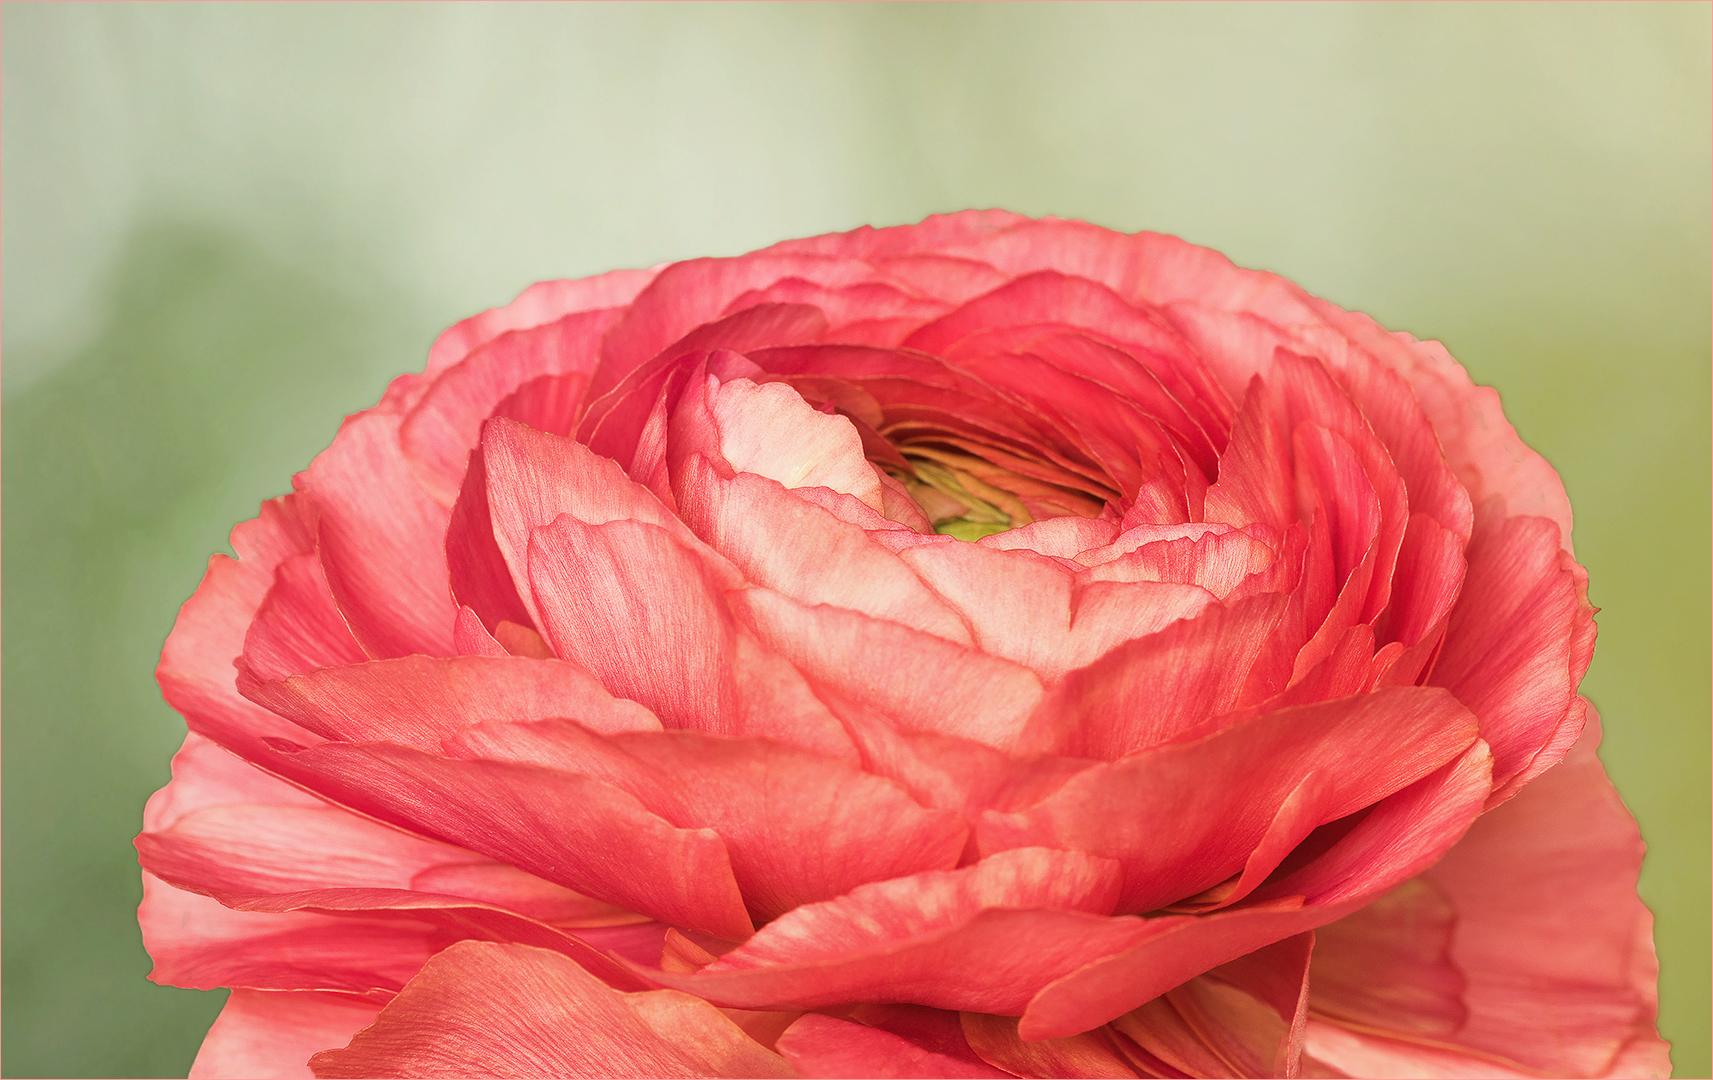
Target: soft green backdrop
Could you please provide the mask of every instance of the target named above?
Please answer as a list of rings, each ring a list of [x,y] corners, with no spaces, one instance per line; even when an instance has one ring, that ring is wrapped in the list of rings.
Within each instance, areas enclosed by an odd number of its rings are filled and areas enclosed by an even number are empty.
[[[373,403],[390,374],[418,368],[436,331],[541,279],[755,248],[779,239],[981,205],[1174,232],[1420,335],[1442,338],[1482,382],[1499,386],[1515,424],[1562,472],[1578,513],[1575,539],[1601,613],[1600,647],[1584,688],[1606,715],[1604,758],[1651,846],[1640,889],[1657,914],[1665,1034],[1676,1042],[1677,1075],[1709,1075],[1709,6],[1703,3],[1563,5],[738,5],[5,5],[3,13],[4,519],[4,1074],[9,1076],[182,1076],[222,995],[153,987],[133,919],[140,889],[129,841],[184,729],[157,696],[150,670],[176,610],[228,533],[330,440],[342,415]]]

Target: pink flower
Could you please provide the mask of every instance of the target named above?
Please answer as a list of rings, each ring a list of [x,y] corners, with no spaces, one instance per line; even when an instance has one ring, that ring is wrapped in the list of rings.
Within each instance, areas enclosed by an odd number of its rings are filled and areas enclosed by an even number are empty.
[[[161,983],[234,988],[193,1076],[1662,1076],[1670,1067],[1656,1028],[1651,918],[1634,893],[1642,842],[1593,754],[1598,725],[1577,691],[1596,633],[1560,480],[1447,353],[1171,237],[977,211],[783,244],[749,255],[542,285],[443,334],[422,374],[402,376],[254,521],[241,525],[179,617],[158,676],[192,731],[145,817],[143,930]]]

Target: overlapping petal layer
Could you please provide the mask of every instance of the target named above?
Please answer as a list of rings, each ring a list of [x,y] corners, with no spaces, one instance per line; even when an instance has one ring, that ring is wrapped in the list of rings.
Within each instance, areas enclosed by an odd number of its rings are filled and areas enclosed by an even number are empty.
[[[162,689],[192,730],[137,842],[148,883],[141,921],[161,982],[236,988],[195,1074],[360,1076],[713,1075],[895,1076],[1661,1075],[1647,914],[1633,893],[1640,841],[1598,767],[1577,689],[1595,634],[1561,484],[1447,354],[1173,238],[983,211],[778,245],[751,255],[544,285],[443,335],[423,374],[403,377],[255,521],[240,527],[180,616],[159,667]]]

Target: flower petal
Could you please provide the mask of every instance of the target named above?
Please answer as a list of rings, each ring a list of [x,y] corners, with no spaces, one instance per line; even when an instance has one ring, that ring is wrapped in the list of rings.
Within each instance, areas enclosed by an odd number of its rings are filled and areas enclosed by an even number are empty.
[[[447,658],[416,656],[326,669],[246,688],[246,696],[322,737],[351,742],[388,741],[438,753],[441,741],[471,726],[489,721],[528,721],[552,718],[574,719],[602,732],[660,730],[660,721],[637,702],[612,697],[595,678],[576,665],[560,660],[466,656]]]
[[[931,1051],[903,1037],[887,1031],[817,1013],[808,1013],[792,1024],[779,1038],[778,1049],[800,1076],[828,1078],[933,1078],[1004,1078],[1013,1075],[971,1060]]]
[[[314,992],[270,992],[242,989],[234,990],[203,1041],[189,1072],[190,1080],[224,1080],[238,1076],[258,1080],[314,1080],[308,1060],[315,1052],[342,1045],[374,1020],[380,1006],[333,994]]]
[[[681,828],[709,828],[721,835],[748,908],[763,922],[803,904],[830,899],[867,882],[953,866],[963,848],[968,827],[959,813],[924,809],[892,782],[867,774],[846,761],[761,739],[736,739],[685,732],[602,736],[566,721],[527,724],[505,723],[476,725],[449,743],[449,748],[472,757],[536,763],[594,777],[636,797],[645,807]]]
[[[611,989],[570,960],[552,952],[515,945],[464,942],[438,953],[390,1004],[343,1049],[324,1051],[311,1060],[317,1078],[389,1076],[440,1077],[787,1077],[792,1074],[783,1059],[762,1047],[709,1004],[670,990],[628,994]]]

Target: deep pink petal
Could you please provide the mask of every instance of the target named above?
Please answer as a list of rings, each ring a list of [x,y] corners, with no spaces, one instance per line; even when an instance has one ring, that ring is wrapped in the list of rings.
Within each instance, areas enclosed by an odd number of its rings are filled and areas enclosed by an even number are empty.
[[[313,1080],[308,1058],[319,1051],[343,1045],[359,1030],[373,1022],[380,1006],[332,994],[313,992],[269,992],[240,989],[233,991],[203,1041],[189,1072],[190,1080],[227,1080],[238,1077],[260,1080]]]
[[[437,954],[411,983],[346,1047],[317,1054],[312,1062],[316,1077],[414,1076],[419,1077],[790,1077],[785,1061],[756,1043],[711,1005],[671,990],[628,994],[611,989],[568,959],[551,952],[514,945],[465,942]]]
[[[636,797],[645,807],[681,828],[709,828],[721,835],[747,906],[762,922],[804,904],[840,896],[863,883],[956,865],[968,829],[960,813],[922,808],[894,783],[862,772],[852,763],[765,740],[733,739],[690,732],[602,736],[568,722],[500,723],[475,726],[448,745],[472,757],[539,763],[597,778]]]
[[[659,720],[636,702],[614,698],[586,670],[565,661],[469,656],[446,658],[417,656],[327,669],[247,688],[246,696],[322,737],[352,742],[387,741],[438,753],[442,740],[473,725],[491,721],[526,721],[554,718],[574,719],[599,731],[660,730]]]
[[[369,658],[349,628],[330,592],[319,561],[314,554],[301,554],[283,560],[276,571],[274,582],[244,637],[244,662],[253,675],[265,679],[276,679],[326,666],[361,662]]]
[[[227,987],[272,990],[329,990],[381,1000],[401,987],[433,952],[434,925],[426,921],[385,917],[342,917],[306,911],[266,913],[232,910],[213,898],[169,886],[151,874],[143,874],[144,900],[138,911],[144,944],[155,964],[148,978],[160,984],[200,989]]]
[[[464,610],[474,613],[485,630],[493,630],[502,620],[533,628],[533,620],[497,538],[488,493],[486,454],[479,448],[469,454],[467,469],[451,513],[445,544],[451,594],[460,606],[460,621]],[[455,624],[455,643],[459,638],[459,626]]]

